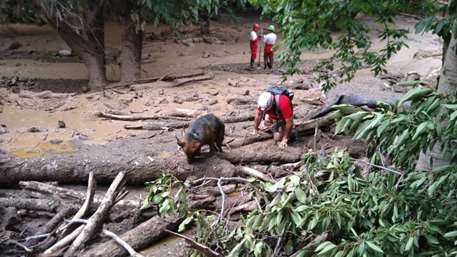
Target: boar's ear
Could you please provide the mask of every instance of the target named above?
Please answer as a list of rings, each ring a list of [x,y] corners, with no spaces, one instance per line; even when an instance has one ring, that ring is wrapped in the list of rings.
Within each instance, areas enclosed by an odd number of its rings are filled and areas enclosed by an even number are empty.
[[[182,141],[175,135],[177,142],[177,143],[180,147],[184,147],[185,143]]]

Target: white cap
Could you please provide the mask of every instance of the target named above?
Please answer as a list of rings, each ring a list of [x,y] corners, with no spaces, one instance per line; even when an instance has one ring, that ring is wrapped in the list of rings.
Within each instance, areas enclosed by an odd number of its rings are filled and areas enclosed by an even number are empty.
[[[271,108],[273,103],[272,94],[269,92],[264,92],[259,95],[257,103],[259,108],[263,111],[267,110]]]

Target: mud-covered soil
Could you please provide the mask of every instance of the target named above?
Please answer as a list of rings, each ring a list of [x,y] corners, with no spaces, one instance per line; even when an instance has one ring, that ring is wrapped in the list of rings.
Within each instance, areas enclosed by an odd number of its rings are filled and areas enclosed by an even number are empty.
[[[145,123],[103,119],[96,116],[97,112],[108,110],[135,115],[169,115],[183,109],[201,112],[211,112],[217,115],[238,115],[253,112],[255,107],[255,99],[267,84],[281,81],[282,70],[277,66],[271,71],[258,67],[249,71],[249,56],[248,33],[255,18],[243,18],[238,20],[212,24],[211,39],[200,37],[197,27],[190,27],[178,33],[171,33],[170,28],[147,26],[148,36],[144,44],[142,77],[147,78],[175,74],[184,74],[201,71],[214,74],[214,79],[185,85],[181,87],[173,87],[173,82],[160,81],[132,87],[136,90],[118,88],[81,94],[81,86],[86,83],[87,73],[83,64],[75,57],[61,57],[56,54],[59,50],[69,49],[53,30],[46,26],[7,25],[0,27],[0,115],[0,148],[17,157],[42,157],[51,154],[72,154],[93,144],[102,145],[115,141],[136,142],[128,138],[138,138],[146,142],[144,151],[151,151],[164,154],[175,154],[178,150],[174,142],[174,134],[180,135],[182,130],[162,131],[126,130],[123,126]],[[352,82],[341,85],[324,95],[312,80],[311,67],[321,59],[328,58],[329,53],[317,48],[303,53],[300,68],[304,73],[289,78],[288,85],[299,83],[307,84],[308,90],[295,90],[294,106],[297,113],[306,114],[319,107],[319,103],[340,94],[357,94],[377,99],[388,100],[397,98],[399,94],[385,88],[384,81],[374,77],[368,69],[360,71]],[[409,48],[403,50],[389,62],[387,69],[391,72],[400,73],[415,71],[424,76],[432,70],[440,67],[441,60],[439,56],[420,59],[412,58],[417,51],[441,51],[441,42],[433,36],[410,33],[408,41]],[[183,249],[182,240],[170,239],[144,252],[148,256],[180,256],[174,254]],[[228,138],[245,136],[252,131],[252,122],[227,125]],[[120,44],[120,28],[115,24],[107,24],[106,42],[110,49],[116,49]],[[24,97],[24,91],[40,92],[50,90],[56,93],[77,93],[63,98]],[[318,147],[343,146],[352,144],[347,139],[324,137],[316,143]],[[110,50],[110,61],[106,69],[110,80],[118,79],[118,68],[115,58],[115,50]],[[247,151],[279,150],[270,140],[246,147]],[[313,138],[307,138],[291,145],[291,148],[309,149],[313,147]],[[398,17],[398,26],[414,31],[414,19]],[[143,189],[138,187],[130,197],[141,198]],[[248,104],[237,104],[232,99],[246,99]],[[21,44],[15,50],[8,50],[15,41]],[[128,153],[128,146],[113,143]],[[373,34],[377,33],[377,27],[373,25]],[[59,121],[64,121],[65,127],[59,126]],[[15,85],[11,85],[12,78],[16,80]],[[374,46],[379,47],[381,43],[375,42]],[[358,148],[354,151],[364,151]]]

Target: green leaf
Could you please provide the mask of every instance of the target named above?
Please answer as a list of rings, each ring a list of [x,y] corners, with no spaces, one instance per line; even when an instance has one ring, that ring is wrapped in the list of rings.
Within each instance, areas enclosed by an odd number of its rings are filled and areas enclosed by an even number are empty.
[[[318,252],[318,254],[317,256],[325,255],[328,252],[334,250],[337,246],[331,242],[327,241],[321,244],[316,248],[315,252]]]
[[[264,243],[263,242],[260,242],[256,243],[256,244],[254,248],[254,255],[255,257],[259,257],[262,256],[262,252],[264,247]]]
[[[416,138],[423,134],[428,130],[429,126],[432,123],[429,121],[425,121],[427,122],[424,122],[420,124],[419,125],[416,129],[416,131],[412,138],[412,140],[418,139]]]
[[[405,250],[406,252],[410,251],[413,245],[414,239],[413,237],[409,237],[409,238],[406,245],[405,246]]]
[[[183,222],[182,221],[178,228],[178,232],[181,232],[185,230],[186,229],[186,225],[188,225],[191,221],[192,223],[193,217],[194,216],[189,216],[191,217],[187,217]]]
[[[397,107],[400,107],[403,103],[408,101],[411,100],[417,100],[415,99],[421,98],[433,92],[433,89],[432,89],[425,87],[418,87],[411,90],[404,95],[397,104]]]
[[[380,247],[373,243],[369,241],[365,241],[369,248],[370,248],[375,251],[380,253],[384,253],[382,249]]]
[[[304,191],[299,187],[298,186],[295,190],[295,195],[298,201],[300,201],[302,203],[306,203],[306,195]]]
[[[456,237],[457,237],[457,231],[452,231],[445,233],[444,236],[445,237],[449,239]]]

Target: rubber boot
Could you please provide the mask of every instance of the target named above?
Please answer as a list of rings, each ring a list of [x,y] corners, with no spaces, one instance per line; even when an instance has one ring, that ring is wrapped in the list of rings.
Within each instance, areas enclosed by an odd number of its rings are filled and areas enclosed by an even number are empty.
[[[254,62],[255,62],[252,58],[250,61],[250,69],[253,70],[254,70]]]

